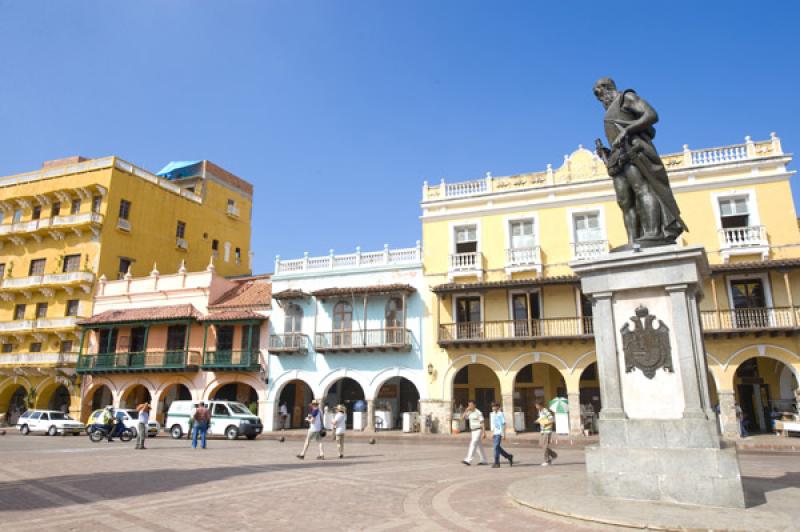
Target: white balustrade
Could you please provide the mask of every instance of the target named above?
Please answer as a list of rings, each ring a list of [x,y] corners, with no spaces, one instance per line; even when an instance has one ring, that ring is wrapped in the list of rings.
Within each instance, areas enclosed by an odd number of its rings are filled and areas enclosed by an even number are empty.
[[[692,150],[691,155],[692,165],[699,166],[732,162],[748,158],[746,146],[745,144],[701,150]]]
[[[34,320],[12,320],[14,321],[0,322],[0,333],[4,333],[24,331],[28,331],[33,329],[34,325]]]
[[[468,252],[466,253],[456,253],[450,255],[450,272],[471,272],[473,271],[482,270],[482,252]]]
[[[608,241],[604,240],[598,240],[594,241],[576,242],[572,244],[573,248],[573,257],[577,260],[590,260],[605,255],[609,252],[609,248]]]
[[[396,249],[385,248],[381,251],[369,252],[363,252],[359,250],[355,253],[343,254],[334,254],[312,257],[306,256],[300,259],[293,259],[285,260],[278,257],[275,264],[275,275],[284,275],[297,273],[329,271],[400,265],[410,265],[421,264],[422,256],[421,246]]]
[[[101,224],[103,219],[102,215],[95,213],[83,213],[85,214],[58,216],[9,224],[0,225],[0,235],[7,234],[27,233],[47,228],[79,225],[89,223]]]
[[[36,329],[54,329],[71,328],[75,326],[77,321],[80,318],[73,316],[68,317],[36,319],[34,324]]]
[[[477,180],[454,183],[449,183],[445,184],[445,197],[458,197],[484,193],[488,190],[487,181],[482,179],[483,180]]]
[[[78,359],[78,353],[19,353],[15,354],[0,354],[0,363],[5,364],[11,364],[20,366],[29,365],[39,366],[46,365],[62,365],[67,366],[76,364]]]
[[[753,246],[760,246],[767,245],[766,227],[762,225],[753,226],[734,228],[724,228],[719,230],[720,244],[721,248],[733,248]]]
[[[506,250],[506,267],[531,266],[541,264],[541,254],[539,245],[528,248],[511,248]]]
[[[92,283],[95,277],[95,273],[89,272],[78,271],[56,274],[38,275],[15,278],[5,278],[0,285],[3,289],[22,289],[32,287],[54,285],[76,283]]]

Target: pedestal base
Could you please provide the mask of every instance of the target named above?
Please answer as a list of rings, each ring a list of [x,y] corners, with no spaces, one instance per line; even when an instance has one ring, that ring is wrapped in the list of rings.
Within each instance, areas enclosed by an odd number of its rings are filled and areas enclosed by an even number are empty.
[[[590,493],[594,495],[632,499],[739,508],[745,508],[745,500],[739,470],[739,466],[735,448],[634,448],[611,448],[598,446],[586,447],[586,462]]]

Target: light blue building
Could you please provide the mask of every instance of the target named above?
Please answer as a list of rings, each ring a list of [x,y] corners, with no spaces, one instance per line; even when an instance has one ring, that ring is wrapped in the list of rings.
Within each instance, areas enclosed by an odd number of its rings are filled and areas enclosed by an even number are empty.
[[[381,251],[335,255],[285,260],[277,256],[272,281],[272,313],[269,326],[266,427],[273,430],[281,428],[280,404],[285,404],[289,417],[285,424],[289,427],[301,427],[310,402],[314,398],[331,409],[342,403],[348,408],[348,424],[359,430],[399,428],[404,412],[419,412],[419,400],[427,400],[427,369],[423,366],[422,339],[427,287],[422,272],[422,251],[418,242],[416,247],[401,249],[385,248]]]

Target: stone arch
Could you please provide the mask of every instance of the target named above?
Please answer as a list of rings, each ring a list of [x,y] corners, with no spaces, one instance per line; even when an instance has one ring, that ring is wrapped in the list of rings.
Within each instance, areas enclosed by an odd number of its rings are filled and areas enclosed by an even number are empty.
[[[71,396],[75,396],[75,389],[74,385],[68,378],[61,376],[50,376],[37,385],[35,393],[35,408],[42,409],[50,409],[50,404],[53,394],[62,386],[66,389]]]
[[[0,415],[10,423],[17,420],[9,418],[9,414],[14,414],[17,412],[9,412],[12,400],[20,387],[22,387],[27,398],[33,389],[33,387],[28,379],[20,376],[5,379],[0,384]]]
[[[315,398],[322,397],[319,383],[312,378],[317,374],[300,370],[287,370],[275,378],[268,392],[268,400],[277,403],[283,390],[288,383],[295,380],[301,381],[308,385],[311,389]]]
[[[584,353],[578,357],[569,370],[571,374],[577,374],[579,378],[580,376],[586,368],[597,361],[596,350],[591,350]]]
[[[764,357],[773,359],[783,363],[792,371],[800,383],[800,355],[784,347],[772,344],[755,344],[741,348],[728,357],[721,367],[724,369],[724,376],[721,383],[717,382],[718,389],[733,390],[734,386],[735,375],[738,369],[743,363],[752,358],[757,358]]]
[[[199,399],[196,386],[188,379],[182,376],[177,376],[170,380],[161,383],[155,391],[153,395],[154,400],[160,401],[164,393],[171,387],[178,384],[183,385],[188,389],[191,395],[191,400],[198,401]]]
[[[233,375],[229,376],[217,377],[214,380],[207,384],[202,394],[201,400],[207,401],[211,399],[218,390],[222,387],[229,384],[237,384],[239,383],[248,385],[256,391],[259,401],[266,401],[266,392],[263,381],[248,375]]]
[[[364,393],[365,397],[368,397],[369,384],[363,381],[359,372],[348,368],[338,368],[325,375],[320,381],[320,388],[322,392],[319,398],[324,398],[329,394],[331,386],[343,378],[348,378],[353,380],[358,383]]]
[[[298,371],[295,370],[283,373],[269,391],[267,406],[265,425],[273,428],[273,430],[284,428],[299,428],[303,426],[303,420],[307,414],[308,410],[308,403],[316,397],[314,389],[307,379],[302,378],[303,376],[298,375]],[[289,418],[287,421],[287,426],[281,426],[281,420],[279,412],[282,397],[288,385],[294,383],[300,383],[303,387],[303,399],[298,401],[296,396],[286,401]],[[305,397],[305,389],[310,390],[310,397]]]
[[[422,377],[421,372],[403,367],[394,367],[385,369],[373,376],[370,382],[370,389],[364,391],[368,399],[375,400],[382,386],[389,380],[395,377],[402,377],[414,384],[420,396],[420,400],[425,400],[428,398],[427,393],[427,387],[424,382]]]
[[[119,397],[117,403],[118,407],[123,408],[123,402],[126,402],[133,391],[140,387],[144,388],[149,396],[149,401],[152,402],[156,396],[154,391],[154,387],[151,382],[146,380],[144,381],[138,381],[132,382],[120,390]],[[126,404],[124,408],[133,408],[137,405],[131,404]]]
[[[503,379],[501,379],[501,373],[505,372],[505,368],[493,357],[480,353],[474,353],[460,356],[451,361],[442,377],[442,398],[446,401],[452,401],[453,382],[457,373],[464,367],[473,364],[481,364],[494,370],[501,385],[501,394],[506,393],[503,389]]]

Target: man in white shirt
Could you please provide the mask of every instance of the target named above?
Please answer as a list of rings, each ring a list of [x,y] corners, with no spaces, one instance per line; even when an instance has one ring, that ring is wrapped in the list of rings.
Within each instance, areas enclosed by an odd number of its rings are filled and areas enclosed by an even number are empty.
[[[305,454],[311,441],[318,442],[319,450],[318,460],[324,460],[324,451],[321,433],[323,430],[323,415],[317,400],[313,400],[310,404],[310,412],[306,419],[309,426],[302,452],[296,456],[299,459],[304,459]]]
[[[492,428],[494,449],[494,461],[493,468],[499,468],[500,464],[499,460],[501,455],[508,460],[510,468],[513,464],[513,455],[509,453],[502,448],[501,443],[506,435],[506,423],[505,418],[498,402],[492,402],[492,412],[490,415],[490,424]]]
[[[467,420],[467,427],[471,434],[471,439],[467,455],[463,462],[467,466],[471,465],[471,461],[476,449],[480,452],[480,461],[477,465],[488,465],[488,463],[482,441],[485,437],[484,426],[484,417],[481,411],[477,409],[475,401],[469,400],[468,406],[462,417]]]
[[[339,459],[343,458],[344,443],[344,439],[346,428],[346,408],[342,405],[338,405],[336,409],[337,412],[333,420],[333,428],[338,451]]]
[[[280,425],[281,430],[285,430],[287,427],[288,415],[288,410],[286,402],[282,402],[279,407],[279,411]]]

